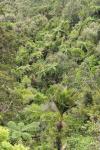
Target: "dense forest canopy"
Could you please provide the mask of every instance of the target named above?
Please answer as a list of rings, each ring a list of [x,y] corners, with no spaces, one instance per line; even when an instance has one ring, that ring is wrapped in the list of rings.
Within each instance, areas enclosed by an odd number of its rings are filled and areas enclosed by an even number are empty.
[[[0,0],[0,150],[95,150],[100,150],[100,0]]]

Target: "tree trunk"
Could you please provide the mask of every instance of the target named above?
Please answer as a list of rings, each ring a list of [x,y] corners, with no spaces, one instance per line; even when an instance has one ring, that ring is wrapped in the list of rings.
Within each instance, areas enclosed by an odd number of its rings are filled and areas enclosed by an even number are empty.
[[[62,131],[63,125],[62,121],[59,121],[56,126],[57,128],[57,133],[58,131],[56,139],[56,144],[57,150],[62,150],[62,140],[61,139],[62,135]]]

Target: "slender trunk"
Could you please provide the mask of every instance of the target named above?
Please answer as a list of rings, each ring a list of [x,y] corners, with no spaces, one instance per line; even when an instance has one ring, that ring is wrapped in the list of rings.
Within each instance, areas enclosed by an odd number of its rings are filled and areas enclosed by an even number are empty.
[[[62,118],[57,124],[56,126],[57,130],[56,144],[56,146],[57,150],[62,150],[62,129],[63,127]]]
[[[57,136],[56,139],[56,144],[57,150],[61,150],[62,149],[62,145],[61,136]]]

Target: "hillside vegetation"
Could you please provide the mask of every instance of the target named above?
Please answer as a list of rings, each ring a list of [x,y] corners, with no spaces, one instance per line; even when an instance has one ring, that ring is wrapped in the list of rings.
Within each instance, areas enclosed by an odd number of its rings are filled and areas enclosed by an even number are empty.
[[[0,0],[0,150],[100,150],[100,0]]]

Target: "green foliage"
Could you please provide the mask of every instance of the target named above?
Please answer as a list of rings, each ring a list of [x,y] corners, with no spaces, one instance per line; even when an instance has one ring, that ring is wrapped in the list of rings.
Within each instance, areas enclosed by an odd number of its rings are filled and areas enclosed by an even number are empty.
[[[8,121],[8,127],[11,131],[11,140],[14,141],[18,141],[19,142],[20,141],[21,143],[22,139],[25,140],[31,140],[31,135],[28,133],[27,132],[26,128],[24,124],[24,123],[21,122],[16,125],[15,123],[10,121],[9,123]]]
[[[5,141],[0,144],[0,149],[3,150],[13,150],[13,146],[8,142]]]
[[[13,150],[28,150],[28,148],[26,148],[22,145],[15,145]]]
[[[96,148],[97,148],[99,147],[95,145],[97,144],[95,143],[93,138],[89,136],[85,136],[75,135],[73,137],[68,139],[68,144],[71,145],[72,148],[71,149],[74,150],[76,148],[79,150],[86,150]],[[70,149],[70,147],[68,148]]]
[[[74,102],[73,97],[74,91],[71,89],[64,88],[62,85],[54,85],[48,90],[48,94],[51,101],[54,101],[58,108],[61,114],[64,114],[62,113],[67,112],[67,110],[74,106]]]
[[[1,49],[0,54],[0,122],[1,126],[0,129],[0,150],[27,150],[27,148],[22,145],[28,146],[31,150],[59,150],[63,149],[74,150],[74,149],[81,150],[90,150],[94,149],[98,150],[100,146],[99,142],[100,114],[100,104],[99,100],[100,96],[100,49],[100,4],[99,0],[43,0],[1,0],[0,3],[0,46]]]
[[[28,150],[28,148],[26,148],[22,145],[14,145],[14,146],[9,143],[8,141],[9,137],[9,133],[8,129],[1,126],[0,127],[0,149],[3,150]]]
[[[0,142],[7,141],[9,136],[9,132],[8,129],[4,128],[1,126],[0,129]]]

